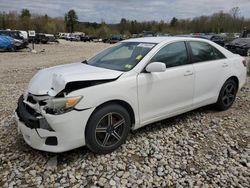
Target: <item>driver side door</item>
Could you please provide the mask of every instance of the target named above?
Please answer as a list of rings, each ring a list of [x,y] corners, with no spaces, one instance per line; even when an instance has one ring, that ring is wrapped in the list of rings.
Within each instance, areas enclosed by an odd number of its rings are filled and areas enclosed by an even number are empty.
[[[192,107],[192,103],[194,92],[194,69],[192,64],[189,64],[189,59],[185,42],[176,42],[167,45],[161,48],[153,57],[149,62],[161,62],[165,63],[167,68],[165,72],[155,72],[149,73],[144,71],[137,76],[138,91],[139,111],[141,124],[142,126],[146,124],[166,118],[183,112]]]

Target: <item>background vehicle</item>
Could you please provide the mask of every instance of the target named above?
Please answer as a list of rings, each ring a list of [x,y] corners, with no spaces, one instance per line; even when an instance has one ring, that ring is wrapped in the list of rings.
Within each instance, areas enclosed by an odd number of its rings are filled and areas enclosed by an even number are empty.
[[[29,43],[27,39],[25,39],[20,31],[6,30],[0,30],[0,35],[3,35],[8,36],[14,39],[15,39],[15,41],[17,45],[14,45],[15,49],[22,49],[27,47]]]
[[[66,40],[73,41],[80,41],[83,36],[84,38],[85,34],[86,33],[80,32],[75,32],[73,33],[67,33],[64,35]]]
[[[29,37],[29,42],[33,42],[34,40],[34,43],[39,44],[47,44],[49,42],[54,42],[59,43],[59,42],[53,34],[37,33],[36,33],[35,37]]]
[[[225,42],[224,38],[218,35],[214,34],[210,34],[208,35],[204,35],[200,37],[206,39],[207,39],[212,41],[222,46],[226,45],[225,44]]]
[[[48,42],[54,42],[59,43],[59,42],[53,34],[45,34],[45,38],[46,36],[48,38]]]
[[[112,35],[109,40],[109,43],[112,44],[119,42],[123,40],[122,35]]]
[[[250,38],[250,30],[246,30],[246,28],[242,33],[240,37],[243,38]]]
[[[43,43],[41,44],[45,44],[49,42],[49,37],[45,35],[47,34],[42,33],[36,33],[35,37],[29,37],[29,42],[33,42],[34,40],[34,43],[38,44]]]
[[[157,34],[153,31],[143,31],[142,33],[142,37],[152,37],[156,35]]]
[[[27,31],[20,31],[21,35],[23,38],[23,39],[28,40],[28,35]]]
[[[226,48],[232,52],[238,54],[242,56],[249,56],[250,54],[250,38],[238,38],[236,39],[231,42],[226,44]]]
[[[193,34],[187,35],[183,35],[184,37],[187,36],[197,38],[201,38],[209,40],[214,42],[220,45],[220,46],[224,46],[225,44],[225,40],[222,36],[215,34],[211,33],[205,34],[207,33],[195,33]]]
[[[96,153],[108,153],[113,151],[125,142],[130,130],[134,130],[151,123],[158,121],[207,105],[213,104],[219,110],[226,110],[233,105],[237,92],[244,84],[246,80],[246,63],[243,57],[234,54],[217,44],[211,41],[198,38],[166,37],[145,37],[147,38],[130,39],[103,51],[87,61],[53,67],[39,71],[30,81],[27,91],[19,98],[16,119],[26,142],[34,148],[52,152],[62,152],[85,145]]]
[[[13,47],[14,43],[13,38],[9,37],[10,36],[0,35],[0,50],[6,51],[5,50],[9,51],[13,51]]]
[[[170,34],[166,33],[162,33],[158,32],[157,34],[156,32],[156,37],[163,37],[172,36]]]
[[[90,42],[96,39],[97,39],[97,37],[90,35],[84,35],[86,36],[81,36],[81,39],[80,40],[84,42]]]

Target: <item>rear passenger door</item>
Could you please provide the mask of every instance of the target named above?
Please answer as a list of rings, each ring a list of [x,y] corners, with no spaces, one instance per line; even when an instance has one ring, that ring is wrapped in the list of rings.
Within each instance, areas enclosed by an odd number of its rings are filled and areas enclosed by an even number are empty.
[[[193,105],[197,107],[209,104],[216,102],[221,86],[223,80],[225,80],[230,71],[229,65],[226,58],[219,50],[208,43],[199,41],[190,41],[189,44],[192,60],[195,72],[195,89],[194,94]]]

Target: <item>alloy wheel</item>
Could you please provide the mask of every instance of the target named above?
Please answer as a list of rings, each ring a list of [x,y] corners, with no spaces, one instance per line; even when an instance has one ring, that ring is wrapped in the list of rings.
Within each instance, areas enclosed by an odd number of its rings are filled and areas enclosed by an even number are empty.
[[[230,83],[228,84],[227,85],[224,90],[222,98],[222,101],[225,106],[227,106],[231,105],[234,101],[236,92],[236,88],[235,88],[234,84]]]
[[[125,120],[123,116],[120,114],[115,112],[111,112],[103,116],[97,125],[95,131],[95,137],[98,144],[104,147],[109,147],[113,146],[119,142],[121,140],[124,129],[125,124]]]

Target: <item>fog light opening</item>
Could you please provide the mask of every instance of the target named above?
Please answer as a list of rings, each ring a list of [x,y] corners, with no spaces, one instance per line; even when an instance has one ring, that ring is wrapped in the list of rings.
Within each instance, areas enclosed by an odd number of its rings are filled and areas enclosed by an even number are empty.
[[[55,136],[51,137],[47,137],[45,143],[46,145],[50,145],[54,146],[58,145],[57,137],[53,137]]]

